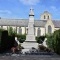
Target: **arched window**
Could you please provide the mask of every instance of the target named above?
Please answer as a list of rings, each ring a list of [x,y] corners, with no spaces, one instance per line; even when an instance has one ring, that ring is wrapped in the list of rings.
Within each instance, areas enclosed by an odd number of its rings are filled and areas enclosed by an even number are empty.
[[[50,25],[48,27],[48,33],[52,33],[52,29]]]
[[[49,15],[48,18],[49,20]]]
[[[44,14],[44,20],[46,18]]]
[[[39,37],[41,35],[41,31],[39,27],[37,31],[37,36]]]

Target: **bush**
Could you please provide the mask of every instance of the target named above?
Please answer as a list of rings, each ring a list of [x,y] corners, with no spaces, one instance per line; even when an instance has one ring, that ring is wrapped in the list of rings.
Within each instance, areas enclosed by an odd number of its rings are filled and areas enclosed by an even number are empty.
[[[8,42],[8,30],[7,32],[6,30],[2,32],[1,41],[1,47],[2,51],[6,51],[8,47],[7,48]]]
[[[7,41],[8,45],[8,49],[10,49],[15,46],[15,36],[14,35],[12,36],[8,36],[8,43]]]
[[[4,31],[2,31],[1,42],[1,52],[5,52],[9,50],[14,46],[15,42],[15,36],[8,36],[8,31],[6,30]]]
[[[54,46],[53,47],[55,52],[59,54],[60,54],[60,29],[58,30],[56,30],[53,34],[54,40],[53,38],[54,44]]]
[[[42,44],[45,38],[45,36],[39,36],[41,37],[36,37],[36,39],[37,43],[41,44],[41,42]]]
[[[46,47],[42,45],[39,45],[38,48],[39,51],[47,52],[51,52],[52,50],[51,49]]]
[[[55,52],[58,54],[60,54],[60,29],[58,30],[56,30],[52,35],[48,35],[47,39],[47,43],[48,47],[52,48],[54,51]]]
[[[1,39],[2,31],[4,31],[4,29],[0,29],[0,47],[1,45]]]
[[[17,35],[17,38],[21,44],[22,43],[26,40],[26,35]]]
[[[15,35],[16,37],[17,33],[16,30],[11,27],[9,27],[8,30],[8,35],[10,36]]]
[[[48,47],[52,49],[53,49],[53,45],[54,47],[53,42],[54,44],[53,39],[53,34],[49,34],[51,35],[46,35],[47,41],[46,42]]]

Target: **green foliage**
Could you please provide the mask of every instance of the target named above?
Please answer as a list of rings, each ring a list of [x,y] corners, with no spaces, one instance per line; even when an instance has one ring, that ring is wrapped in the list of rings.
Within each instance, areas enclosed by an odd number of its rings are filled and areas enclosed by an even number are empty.
[[[8,29],[8,34],[11,35],[13,34],[13,29],[14,28],[10,27]]]
[[[0,28],[0,37],[2,32],[3,31],[5,30]]]
[[[54,39],[54,47],[55,53],[56,51],[59,55],[60,53],[60,29],[58,30],[56,30],[53,35]]]
[[[42,44],[45,38],[45,36],[39,36],[41,37],[36,37],[37,44],[38,42],[40,44],[41,42]]]
[[[26,34],[22,35],[16,33],[16,30],[11,27],[9,27],[8,29],[8,33],[11,37],[11,35],[15,35],[15,37],[17,37],[17,38],[21,44],[22,43],[26,40]]]
[[[60,54],[60,29],[58,30],[56,30],[52,35],[48,35],[47,39],[47,43],[48,47],[53,49],[56,53]]]
[[[1,43],[1,37],[2,31],[3,31],[5,30],[0,28],[0,45]]]
[[[26,40],[26,35],[25,34],[23,35],[17,35],[17,38],[21,44],[22,43]]]
[[[46,42],[49,48],[53,49],[53,45],[54,47],[53,42],[53,35],[52,34],[50,35],[46,35],[47,41]]]
[[[8,29],[8,33],[11,37],[11,35],[15,35],[16,37],[17,34],[15,28],[14,31],[12,27],[9,27]]]

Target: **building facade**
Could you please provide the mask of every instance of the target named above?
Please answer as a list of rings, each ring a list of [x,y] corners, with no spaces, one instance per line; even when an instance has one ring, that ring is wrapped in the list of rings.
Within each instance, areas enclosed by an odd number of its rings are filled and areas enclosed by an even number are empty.
[[[60,21],[56,20],[52,20],[52,16],[51,15],[48,11],[44,11],[44,13],[40,15],[40,19],[39,20],[35,20],[34,18],[34,32],[35,36],[40,36],[50,33],[52,33],[56,30],[60,29]],[[11,27],[15,30],[16,30],[17,34],[27,34],[28,32],[28,24],[30,16],[29,17],[28,19],[8,19],[0,18],[0,28],[7,30],[10,26]]]

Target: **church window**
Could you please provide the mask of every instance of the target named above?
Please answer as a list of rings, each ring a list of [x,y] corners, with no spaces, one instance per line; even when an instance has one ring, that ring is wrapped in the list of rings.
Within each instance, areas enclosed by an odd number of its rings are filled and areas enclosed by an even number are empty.
[[[48,33],[52,33],[52,29],[50,25],[48,27]]]

